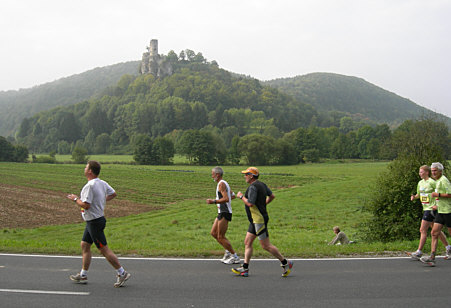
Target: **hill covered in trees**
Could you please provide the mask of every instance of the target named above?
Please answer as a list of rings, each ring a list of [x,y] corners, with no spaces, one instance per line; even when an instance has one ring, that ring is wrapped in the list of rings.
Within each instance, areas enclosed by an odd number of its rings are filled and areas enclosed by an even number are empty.
[[[396,127],[405,120],[418,117],[433,112],[420,106],[409,100],[371,84],[360,78],[328,73],[314,73],[290,78],[284,78],[263,82],[264,85],[273,87],[284,93],[294,97],[297,101],[310,105],[318,111],[312,123],[322,127],[339,126],[341,117],[348,116],[354,120],[373,125],[385,123],[392,127]],[[18,91],[0,91],[0,136],[14,136],[17,131],[22,120],[42,111],[49,110],[59,106],[68,106],[86,100],[103,96],[106,87],[114,87],[124,74],[136,76],[138,72],[140,61],[131,61],[100,68],[96,68],[83,73],[64,78],[28,89],[22,89]],[[451,126],[451,122],[449,118],[439,116]],[[173,51],[169,58],[173,60],[178,57]],[[235,77],[245,79],[245,76],[231,75]],[[197,56],[192,51],[186,50]]]
[[[301,161],[317,161],[321,158],[358,158],[391,159],[396,157],[398,149],[391,145],[402,132],[410,129],[415,122],[406,121],[393,132],[387,124],[376,124],[369,119],[352,117],[343,111],[319,112],[311,105],[294,96],[286,94],[274,87],[249,77],[236,75],[220,68],[215,61],[207,62],[200,53],[188,52],[177,56],[172,50],[165,59],[173,67],[173,74],[156,78],[153,74],[138,75],[124,74],[114,86],[110,86],[88,99],[68,106],[62,106],[40,112],[30,117],[24,118],[16,135],[16,142],[25,144],[30,151],[35,153],[54,152],[65,154],[77,152],[94,153],[134,153],[136,162],[148,164],[170,164],[174,153],[185,155],[191,162],[205,165],[226,162],[236,164],[242,162],[258,165],[273,164],[295,164]],[[449,140],[448,130],[445,125],[440,139]],[[372,89],[382,95],[387,91]],[[370,94],[361,94],[361,98]]]
[[[317,109],[319,113],[327,113],[331,115],[337,112],[340,116],[347,115],[356,120],[363,120],[368,123],[386,123],[392,127],[396,127],[406,120],[433,113],[432,111],[420,106],[409,100],[374,85],[360,78],[330,73],[312,73],[306,75],[289,78],[282,78],[264,82],[265,85],[269,85],[276,88],[282,92],[293,96],[303,102],[311,105]],[[447,117],[443,116],[442,119],[449,121]]]
[[[284,133],[299,127],[308,127],[318,116],[316,110],[310,106],[299,101],[268,86],[264,86],[256,79],[235,76],[219,67],[214,63],[206,63],[205,59],[179,60],[173,59],[175,69],[173,75],[163,78],[155,78],[152,74],[138,76],[124,75],[116,85],[105,90],[102,97],[95,97],[70,106],[57,108],[39,113],[22,121],[17,137],[19,141],[24,142],[32,152],[49,152],[81,141],[87,149],[92,150],[97,138],[101,135],[114,147],[113,151],[121,151],[131,144],[138,134],[147,134],[153,138],[175,132],[191,129],[200,129],[208,126],[223,130],[227,141],[237,134],[241,136],[251,133],[265,133],[278,137]]]
[[[74,153],[75,149],[84,153],[133,153],[139,163],[168,164],[175,152],[185,156],[194,163],[207,164],[228,162],[237,163],[244,159],[251,164],[290,164],[302,161],[316,161],[320,158],[359,158],[390,159],[396,157],[397,149],[390,145],[397,132],[389,128],[408,126],[406,119],[423,117],[450,123],[448,118],[438,116],[408,100],[373,85],[359,78],[322,73],[265,82],[246,76],[234,74],[218,67],[216,61],[209,62],[200,54],[187,49],[178,55],[172,51],[162,57],[165,66],[170,66],[172,73],[156,77],[151,74],[137,75],[139,62],[129,62],[90,71],[27,90],[0,92],[2,126],[14,127],[14,122],[22,118],[14,137],[8,137],[9,141],[26,145],[31,153],[56,152],[62,154]]]
[[[124,74],[137,74],[140,63],[139,61],[130,61],[132,62],[121,63],[109,66],[93,69],[80,74],[74,75],[28,89],[22,89],[18,91],[0,91],[0,136],[5,136],[14,135],[23,119],[27,117],[30,117],[38,112],[51,109],[58,106],[65,106],[74,104],[83,100],[89,99],[92,95],[99,95],[106,88],[117,83]]]

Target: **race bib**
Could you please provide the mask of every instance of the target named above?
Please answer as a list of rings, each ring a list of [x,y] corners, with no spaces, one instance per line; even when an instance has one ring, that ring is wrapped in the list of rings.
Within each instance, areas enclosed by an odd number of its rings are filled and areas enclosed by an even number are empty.
[[[425,193],[420,193],[420,200],[422,204],[429,204],[430,200],[429,202],[429,194]]]

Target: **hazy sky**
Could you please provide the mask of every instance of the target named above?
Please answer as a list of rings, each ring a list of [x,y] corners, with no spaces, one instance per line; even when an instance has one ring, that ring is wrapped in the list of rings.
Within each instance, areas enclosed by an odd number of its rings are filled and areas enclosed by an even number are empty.
[[[171,49],[178,53],[186,48],[199,52],[209,61],[216,60],[221,68],[264,80],[301,75],[316,72],[330,72],[358,77],[413,101],[434,111],[451,116],[451,18],[451,0],[267,0],[120,0],[0,0],[0,91],[31,87],[98,67],[140,59],[151,39],[159,39],[159,54],[167,54]]]

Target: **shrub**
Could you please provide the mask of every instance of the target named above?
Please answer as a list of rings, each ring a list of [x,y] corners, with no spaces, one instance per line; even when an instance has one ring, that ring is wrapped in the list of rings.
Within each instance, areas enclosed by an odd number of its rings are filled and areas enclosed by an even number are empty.
[[[363,223],[362,228],[368,239],[372,240],[393,241],[401,239],[407,239],[411,240],[417,237],[422,215],[422,207],[417,203],[410,202],[411,193],[416,193],[417,184],[419,180],[418,172],[420,165],[429,165],[433,162],[441,162],[447,171],[449,166],[445,159],[447,148],[448,129],[445,124],[428,119],[406,122],[398,130],[394,145],[399,151],[398,158],[388,165],[387,170],[380,175],[367,203],[363,209],[373,214],[368,220]]]
[[[72,160],[76,163],[81,164],[86,164],[89,158],[87,155],[88,151],[84,148],[82,147],[76,146],[72,152]]]
[[[33,154],[33,158],[32,162],[35,163],[47,163],[52,164],[56,163],[56,160],[54,156],[53,157],[49,155],[50,156],[41,156],[37,157],[34,155]]]
[[[319,162],[320,160],[320,153],[318,149],[307,149],[309,150],[305,150],[301,153],[302,157],[302,160],[308,162]]]

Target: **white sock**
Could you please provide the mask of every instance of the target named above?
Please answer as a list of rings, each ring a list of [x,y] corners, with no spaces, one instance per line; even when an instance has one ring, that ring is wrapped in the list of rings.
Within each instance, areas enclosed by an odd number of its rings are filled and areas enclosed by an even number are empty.
[[[225,253],[229,254],[231,253],[227,250],[225,250]]]
[[[422,254],[422,251],[421,250],[417,250],[418,255],[419,254]]]
[[[233,256],[236,258],[238,258],[237,254],[236,252]]]
[[[121,268],[117,269],[117,274],[122,276],[123,275],[125,271],[123,267],[119,267]]]
[[[447,250],[451,249],[451,245],[449,245],[447,246],[446,247]]]
[[[83,276],[87,276],[88,271],[83,269],[80,271],[80,275]]]

